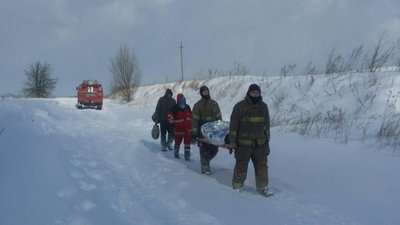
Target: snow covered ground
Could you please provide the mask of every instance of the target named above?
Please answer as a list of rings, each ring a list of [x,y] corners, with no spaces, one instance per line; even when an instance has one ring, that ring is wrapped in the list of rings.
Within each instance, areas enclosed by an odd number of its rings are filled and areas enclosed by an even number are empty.
[[[386,74],[379,82],[383,84],[374,90],[376,100],[368,107],[362,108],[362,113],[351,120],[370,124],[361,141],[343,141],[344,134],[329,138],[316,138],[287,132],[278,125],[271,130],[271,154],[269,158],[270,185],[277,195],[269,198],[260,197],[255,191],[254,172],[250,163],[244,192],[239,193],[230,187],[235,157],[223,148],[212,162],[212,172],[210,176],[200,174],[199,149],[192,144],[192,162],[173,159],[172,152],[160,152],[159,141],[152,139],[150,133],[152,123],[150,118],[158,99],[164,92],[166,87],[173,88],[174,96],[181,91],[185,92],[190,106],[199,99],[198,91],[184,84],[155,85],[141,88],[134,103],[123,104],[118,100],[106,100],[103,110],[77,110],[74,105],[76,100],[72,98],[38,99],[0,99],[0,225],[44,225],[48,224],[67,225],[183,224],[213,225],[272,224],[316,224],[376,224],[395,225],[400,221],[400,152],[391,148],[377,148],[374,134],[388,101],[388,90],[396,92],[399,82],[398,73]],[[212,97],[220,103],[224,120],[228,120],[234,103],[243,98],[249,84],[256,82],[261,85],[265,101],[270,105],[271,117],[281,122],[284,108],[295,102],[312,111],[318,110],[324,113],[332,109],[333,104],[348,113],[360,109],[355,102],[363,96],[368,96],[368,90],[359,86],[358,96],[347,91],[348,79],[339,80],[334,84],[339,93],[335,95],[333,86],[316,79],[311,88],[300,95],[283,78],[241,77],[231,78],[221,77],[201,82],[209,86]],[[281,105],[273,101],[278,85],[284,87],[289,96]],[[353,125],[346,133],[347,140],[357,133],[359,126]],[[364,84],[363,75],[351,78],[355,84]],[[290,79],[292,83],[303,83],[308,81]],[[396,111],[397,104],[393,99],[392,104]],[[274,106],[283,108],[278,111]]]

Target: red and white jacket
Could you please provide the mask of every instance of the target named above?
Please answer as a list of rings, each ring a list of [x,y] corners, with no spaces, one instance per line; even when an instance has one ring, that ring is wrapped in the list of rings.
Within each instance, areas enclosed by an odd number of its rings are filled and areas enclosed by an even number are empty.
[[[184,96],[183,94],[178,94],[177,97],[177,104],[173,106],[168,114],[168,119],[169,123],[173,123],[174,125],[174,135],[177,136],[185,136],[189,135],[190,138],[190,136],[192,123],[192,114],[190,106],[185,103],[184,109],[180,107],[179,104]]]

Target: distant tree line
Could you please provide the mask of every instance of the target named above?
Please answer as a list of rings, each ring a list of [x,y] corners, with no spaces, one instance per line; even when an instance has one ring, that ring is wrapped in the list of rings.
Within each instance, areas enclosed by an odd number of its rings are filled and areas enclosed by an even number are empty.
[[[400,38],[393,46],[388,46],[386,39],[385,33],[381,33],[377,41],[373,47],[364,52],[365,46],[361,45],[353,49],[347,57],[337,52],[336,48],[332,48],[329,53],[324,69],[319,69],[310,61],[300,73],[306,75],[324,74],[328,76],[334,74],[338,74],[350,72],[374,72],[386,65],[393,60],[395,66],[400,67]],[[124,100],[128,102],[132,101],[137,88],[141,80],[141,73],[138,61],[136,55],[130,51],[126,44],[121,44],[115,55],[111,60],[109,70],[111,77],[110,85],[111,89],[111,95],[120,97]],[[32,97],[45,98],[50,97],[56,86],[58,78],[53,78],[53,70],[50,64],[38,61],[29,66],[25,71],[25,81],[21,92],[24,97]],[[246,66],[239,62],[234,62],[233,68],[226,70],[215,68],[211,68],[206,71],[202,71],[198,73],[198,77],[232,76],[237,75],[248,75],[250,71]],[[284,77],[289,76],[296,75],[297,64],[287,64],[281,67],[280,75]]]
[[[350,72],[375,72],[392,61],[395,61],[392,65],[397,66],[400,70],[400,37],[395,44],[389,46],[386,39],[386,33],[381,33],[378,38],[378,39],[372,48],[365,50],[365,46],[361,45],[354,48],[348,56],[344,56],[338,52],[336,48],[332,48],[329,53],[327,60],[323,69],[318,69],[310,60],[301,72],[296,73],[295,69],[297,68],[297,64],[286,64],[281,67],[280,72],[280,76],[284,77],[298,74],[307,75],[326,74],[324,75],[338,74]],[[197,76],[201,77],[231,76],[234,75],[248,75],[249,71],[246,66],[241,63],[235,62],[233,68],[227,71],[216,68],[211,68],[206,71],[200,71]],[[267,75],[265,71],[263,75]]]
[[[347,57],[337,52],[336,48],[331,49],[327,58],[324,69],[319,70],[313,65],[311,61],[307,64],[302,73],[302,75],[306,75],[325,74],[325,75],[346,73],[351,72],[374,72],[386,65],[392,60],[394,60],[394,66],[400,67],[400,56],[395,54],[400,52],[400,39],[398,39],[396,45],[388,46],[386,39],[385,33],[381,33],[379,36],[377,41],[373,47],[364,52],[364,45],[361,45],[353,49]],[[291,65],[285,65],[282,67],[280,75],[283,76],[293,75],[296,64]]]
[[[129,48],[124,44],[121,45],[114,58],[111,59],[111,65],[109,69],[112,77],[111,82],[111,95],[119,96],[123,99],[128,102],[132,101],[134,95],[137,87],[138,87],[141,79],[141,75],[137,59],[134,53],[130,53]],[[51,97],[52,93],[56,87],[57,81],[59,79],[52,77],[54,76],[54,72],[50,64],[38,61],[31,64],[25,71],[25,81],[24,81],[21,93],[22,97],[37,98],[46,98]],[[5,97],[20,97],[20,95],[7,94]]]

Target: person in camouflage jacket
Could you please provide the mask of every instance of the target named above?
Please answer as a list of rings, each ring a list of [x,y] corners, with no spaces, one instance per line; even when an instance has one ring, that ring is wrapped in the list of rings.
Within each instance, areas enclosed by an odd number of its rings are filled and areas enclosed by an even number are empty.
[[[263,195],[268,195],[268,174],[267,157],[270,152],[269,146],[270,134],[270,121],[268,107],[266,103],[262,101],[261,91],[259,86],[256,84],[251,84],[246,95],[245,99],[237,103],[234,107],[231,116],[229,131],[229,140],[235,151],[235,157],[236,161],[232,181],[232,187],[235,189],[240,189],[243,187],[247,174],[248,164],[251,159],[254,166],[256,181],[256,186],[257,192]]]
[[[222,120],[221,112],[218,104],[215,100],[211,99],[208,87],[203,85],[200,90],[201,99],[193,105],[192,120],[192,127],[191,131],[192,135],[192,140],[194,140],[198,137],[203,139],[203,136],[200,129],[202,125],[208,122],[219,120]],[[201,164],[201,172],[206,174],[210,174],[210,161],[217,155],[218,151],[218,147],[214,145],[202,142],[198,142],[200,152]]]

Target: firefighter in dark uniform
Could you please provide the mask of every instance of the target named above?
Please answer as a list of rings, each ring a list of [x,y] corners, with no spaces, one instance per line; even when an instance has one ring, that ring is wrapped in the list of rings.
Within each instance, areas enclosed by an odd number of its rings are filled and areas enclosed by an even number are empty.
[[[208,87],[203,85],[200,90],[201,99],[194,104],[192,114],[192,128],[191,132],[192,136],[192,143],[198,137],[203,139],[203,136],[200,129],[203,124],[213,121],[222,120],[221,112],[218,104],[215,100],[211,99]],[[210,174],[210,161],[217,155],[218,151],[218,147],[214,145],[201,142],[198,142],[200,152],[201,164],[201,172],[206,174]]]
[[[235,151],[235,157],[236,161],[234,171],[232,182],[232,187],[235,189],[240,189],[243,187],[247,174],[248,165],[250,158],[254,166],[256,181],[256,188],[257,192],[263,195],[268,195],[268,174],[267,157],[270,151],[269,147],[270,133],[270,121],[268,107],[266,103],[262,101],[261,92],[260,87],[256,84],[251,84],[246,95],[245,99],[237,103],[234,107],[231,115],[229,131],[229,140]]]

